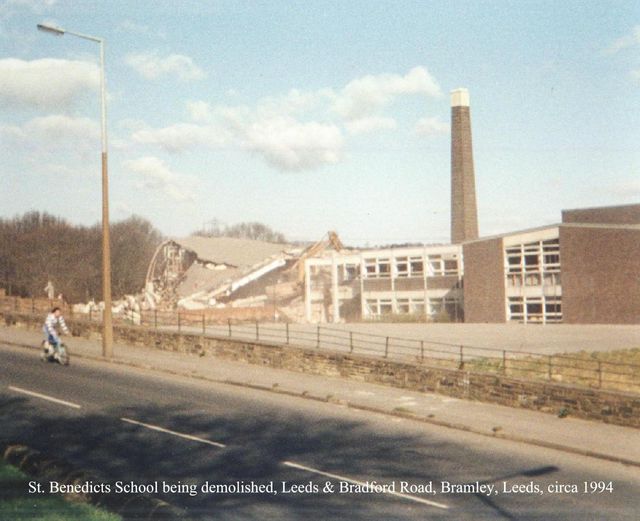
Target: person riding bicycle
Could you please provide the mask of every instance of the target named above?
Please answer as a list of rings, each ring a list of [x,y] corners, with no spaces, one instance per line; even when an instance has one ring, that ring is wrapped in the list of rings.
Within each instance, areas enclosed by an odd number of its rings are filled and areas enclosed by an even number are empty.
[[[69,334],[69,330],[66,325],[60,308],[55,306],[47,316],[43,327],[43,331],[45,336],[45,340],[51,345],[56,353],[58,353],[61,342],[56,326],[59,326],[65,334]]]

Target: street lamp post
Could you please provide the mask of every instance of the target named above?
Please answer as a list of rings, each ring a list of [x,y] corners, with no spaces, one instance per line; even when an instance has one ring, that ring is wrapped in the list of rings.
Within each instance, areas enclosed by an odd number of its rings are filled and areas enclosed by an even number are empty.
[[[44,24],[38,24],[37,29],[57,36],[68,34],[84,39],[99,43],[100,47],[100,73],[101,95],[101,125],[102,147],[101,152],[102,174],[102,248],[103,254],[102,271],[104,308],[103,317],[103,331],[102,338],[103,356],[110,358],[113,353],[113,339],[112,316],[110,245],[109,218],[108,168],[106,113],[106,100],[104,54],[104,39],[70,31]]]

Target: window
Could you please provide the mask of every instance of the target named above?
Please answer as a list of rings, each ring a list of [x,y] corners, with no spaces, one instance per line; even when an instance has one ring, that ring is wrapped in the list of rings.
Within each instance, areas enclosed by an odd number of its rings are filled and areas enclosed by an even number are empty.
[[[389,278],[391,275],[391,264],[390,259],[386,258],[387,259],[378,259],[378,265],[377,263],[378,271],[378,276],[381,278]]]
[[[397,313],[406,314],[410,313],[410,306],[409,299],[397,299],[396,304]]]
[[[407,257],[399,257],[395,259],[396,265],[396,276],[400,278],[409,276],[409,265]]]
[[[428,257],[429,261],[429,265],[430,275],[435,276],[439,276],[443,274],[443,265],[442,261],[441,256],[437,255],[431,255]]]
[[[422,299],[411,299],[410,304],[410,312],[416,314],[424,314],[425,309],[424,300]]]
[[[508,301],[508,321],[541,322],[562,322],[561,301],[561,297],[555,296],[547,297],[510,297]]]
[[[393,312],[392,301],[391,299],[380,299],[379,302],[379,314],[381,315],[390,314]]]
[[[424,266],[423,257],[414,256],[410,258],[410,276],[414,277],[423,276],[424,272]]]
[[[388,258],[364,258],[365,272],[366,278],[391,278],[391,260]]]
[[[538,255],[529,254],[524,256],[525,271],[537,271],[539,267],[539,259]]]
[[[365,271],[365,278],[376,278],[377,275],[376,270],[376,259],[374,258],[366,258],[368,259],[364,259]]]
[[[356,279],[358,275],[359,270],[359,266],[358,265],[350,264],[346,264],[345,266],[344,264],[343,275],[344,279],[342,280],[348,281]]]
[[[458,261],[455,259],[446,259],[444,262],[444,268],[445,274],[450,275],[457,275],[458,273]]]

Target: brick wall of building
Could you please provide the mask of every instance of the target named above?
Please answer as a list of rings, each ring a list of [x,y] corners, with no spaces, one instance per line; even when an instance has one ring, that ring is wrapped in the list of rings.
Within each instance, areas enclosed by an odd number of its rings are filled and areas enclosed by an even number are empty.
[[[442,276],[438,277],[427,277],[427,289],[452,289],[456,288],[459,284],[459,280],[457,276]]]
[[[505,298],[505,279],[503,262],[503,242],[501,238],[470,242],[463,245],[463,253],[465,269],[464,280],[464,304],[465,322],[481,322],[498,323],[506,321]]]
[[[608,224],[640,224],[640,204],[634,204],[632,205],[626,205],[606,207],[567,210],[562,210],[562,223]]]
[[[562,265],[562,300],[563,322],[568,323],[589,323],[634,324],[640,323],[640,229],[573,226],[568,225],[560,227],[560,242]]]

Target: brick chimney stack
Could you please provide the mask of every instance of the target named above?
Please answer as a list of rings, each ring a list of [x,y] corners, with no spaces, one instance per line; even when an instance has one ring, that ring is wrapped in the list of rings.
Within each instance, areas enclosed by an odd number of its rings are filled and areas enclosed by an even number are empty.
[[[462,88],[451,91],[451,232],[451,240],[452,244],[460,243],[464,241],[478,238],[478,226],[472,142],[469,101],[469,93],[467,89]]]

